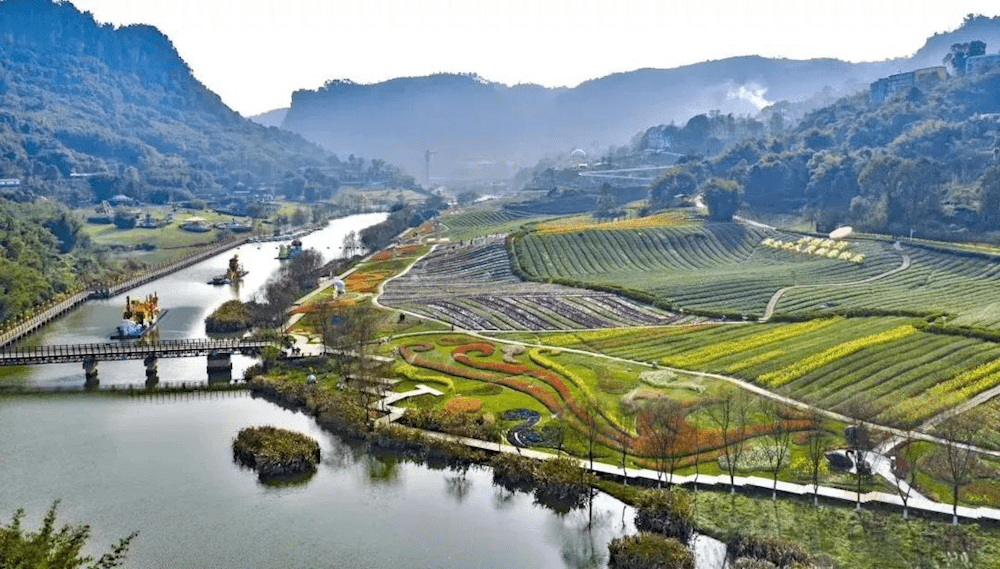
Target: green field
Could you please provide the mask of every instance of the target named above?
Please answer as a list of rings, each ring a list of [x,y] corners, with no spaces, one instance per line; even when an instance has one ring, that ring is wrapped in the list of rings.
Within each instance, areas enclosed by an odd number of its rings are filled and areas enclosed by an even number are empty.
[[[995,292],[1000,284],[1000,257],[985,254],[909,245],[897,248],[885,241],[865,239],[849,240],[844,252],[864,256],[863,262],[855,263],[766,246],[774,241],[790,245],[802,237],[730,223],[713,223],[686,227],[598,230],[557,233],[529,231],[514,240],[515,261],[522,274],[533,280],[617,290],[675,310],[688,310],[754,319],[764,314],[768,302],[779,289],[790,287],[776,306],[775,314],[804,318],[838,314],[873,314],[944,315],[951,326],[1000,328],[1000,299]],[[911,260],[909,268],[867,283],[857,283],[902,267],[904,255]]]
[[[519,230],[525,223],[547,218],[547,216],[534,216],[521,212],[514,212],[504,209],[495,209],[494,205],[489,206],[470,206],[459,212],[442,215],[441,222],[447,229],[445,235],[453,241],[463,241],[494,233],[507,233]]]
[[[780,288],[800,284],[834,283],[866,279],[900,266],[900,255],[882,243],[856,242],[851,250],[865,255],[865,262],[859,265],[845,261],[788,252],[761,245],[764,239],[781,235],[733,223],[712,223],[691,226],[551,233],[529,232],[515,240],[514,253],[522,273],[532,280],[557,282],[582,286],[610,288],[634,293],[675,309],[696,310],[752,317],[762,315],[771,296]]]
[[[915,425],[985,390],[1000,385],[1000,345],[983,340],[928,333],[916,328],[923,321],[903,318],[831,318],[795,323],[710,325],[538,335],[544,344],[578,348],[651,363],[736,376],[825,409],[848,413],[863,403],[879,408],[878,420],[890,424]]]

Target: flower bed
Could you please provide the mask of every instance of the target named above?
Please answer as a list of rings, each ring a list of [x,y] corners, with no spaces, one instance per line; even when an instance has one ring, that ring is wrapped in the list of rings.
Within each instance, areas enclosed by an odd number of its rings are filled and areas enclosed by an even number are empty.
[[[458,414],[475,412],[479,410],[483,407],[483,402],[479,399],[471,397],[454,397],[443,406],[444,410],[450,413]]]

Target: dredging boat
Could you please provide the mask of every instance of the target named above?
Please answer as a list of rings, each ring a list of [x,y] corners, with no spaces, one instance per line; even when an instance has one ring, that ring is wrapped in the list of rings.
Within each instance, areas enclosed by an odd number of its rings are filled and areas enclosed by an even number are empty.
[[[215,276],[207,283],[214,285],[222,285],[234,283],[242,279],[248,272],[239,262],[237,253],[229,260],[229,264],[225,274]]]
[[[111,335],[111,339],[133,339],[140,338],[155,326],[166,311],[160,312],[157,293],[149,294],[144,300],[127,298],[122,323],[117,327],[116,332]]]

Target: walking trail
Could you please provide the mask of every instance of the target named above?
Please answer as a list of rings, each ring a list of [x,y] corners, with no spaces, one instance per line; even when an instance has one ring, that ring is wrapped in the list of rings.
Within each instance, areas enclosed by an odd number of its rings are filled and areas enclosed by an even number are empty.
[[[861,280],[842,283],[816,284],[795,285],[779,289],[768,302],[764,315],[758,320],[761,322],[767,322],[772,316],[777,304],[784,293],[792,289],[855,286],[869,283],[892,275],[907,269],[911,264],[911,258],[906,254],[902,254],[902,263],[899,267],[877,275]]]

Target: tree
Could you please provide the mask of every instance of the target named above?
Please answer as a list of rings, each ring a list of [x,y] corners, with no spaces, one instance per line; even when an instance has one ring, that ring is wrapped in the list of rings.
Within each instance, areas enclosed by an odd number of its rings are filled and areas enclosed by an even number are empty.
[[[739,187],[735,182],[719,178],[712,178],[702,186],[701,190],[707,207],[709,211],[709,219],[717,221],[730,221],[740,205]]]
[[[683,194],[687,196],[693,196],[697,191],[697,179],[687,169],[679,167],[673,167],[660,176],[651,186],[649,196],[650,206],[655,209],[667,206],[676,195]]]
[[[655,458],[659,482],[662,487],[662,478],[669,473],[668,485],[672,485],[673,476],[679,457],[679,445],[684,419],[684,410],[682,405],[676,400],[665,398],[658,398],[649,402],[646,407],[646,413],[651,431],[649,438]]]
[[[849,451],[853,456],[855,467],[856,489],[856,509],[861,510],[861,501],[860,501],[862,482],[865,478],[871,478],[871,466],[865,455],[871,451],[875,445],[870,425],[868,423],[877,413],[870,402],[865,399],[855,399],[850,403],[847,414],[857,420],[857,424],[848,428],[847,435]]]
[[[814,506],[818,506],[818,482],[820,469],[828,447],[827,434],[823,427],[823,422],[824,418],[817,409],[810,409],[809,416],[811,425],[811,429],[808,434],[808,439],[806,452],[809,463],[811,479],[814,487]]]
[[[342,306],[339,325],[323,339],[334,349],[334,354],[337,360],[339,373],[344,379],[357,393],[360,405],[366,410],[367,419],[366,424],[370,429],[373,424],[373,416],[371,412],[373,405],[384,397],[386,388],[382,378],[386,375],[387,365],[374,353],[380,331],[380,318],[376,310],[369,305]]]
[[[767,438],[767,456],[770,469],[773,475],[772,500],[776,500],[776,489],[778,477],[788,456],[791,431],[785,427],[779,404],[769,400],[762,405],[762,409],[768,422],[769,430]]]
[[[913,433],[906,429],[900,438],[896,440],[897,447],[891,467],[891,473],[894,479],[896,490],[903,503],[903,518],[908,519],[908,503],[916,477],[917,466],[916,461],[918,457],[914,443]]]
[[[310,217],[308,211],[302,208],[296,208],[293,213],[291,217],[291,224],[294,226],[302,226],[309,222]]]
[[[321,254],[314,249],[305,249],[282,265],[280,273],[281,277],[293,283],[296,294],[300,292],[314,289],[318,283],[318,274],[323,262]]]
[[[723,443],[723,453],[726,463],[726,470],[730,478],[730,486],[731,494],[735,494],[735,473],[746,448],[746,434],[748,423],[749,400],[744,392],[730,390],[723,395],[720,401],[710,407],[707,414],[710,422],[718,431]]]
[[[962,415],[955,416],[946,420],[937,427],[936,432],[945,439],[945,444],[930,457],[931,468],[948,482],[952,489],[953,507],[953,526],[958,524],[957,507],[961,488],[971,482],[979,465],[978,454],[972,445],[984,423],[981,415],[975,411]]]
[[[353,229],[344,235],[341,247],[343,256],[347,258],[352,257],[360,246],[357,234]]]
[[[480,197],[478,193],[473,190],[467,190],[457,194],[456,198],[458,205],[463,206],[470,204],[474,202]]]
[[[1000,229],[1000,166],[994,165],[986,169],[980,180],[980,186],[981,190],[980,199],[980,220],[984,230],[990,231]]]
[[[45,516],[41,528],[34,532],[26,531],[21,525],[24,514],[24,509],[18,509],[10,523],[0,527],[0,567],[20,568],[73,569],[108,569],[123,566],[131,541],[136,537],[137,531],[117,542],[110,552],[104,554],[95,561],[93,557],[81,555],[91,532],[89,525],[66,525],[56,529],[56,518],[58,501],[50,507]]]
[[[955,74],[960,76],[965,74],[966,60],[971,57],[985,54],[986,43],[978,40],[968,42],[952,44],[949,52],[944,57],[942,62],[953,70]]]
[[[617,204],[616,198],[609,183],[605,182],[601,187],[596,202],[596,206],[595,217],[612,217]]]

